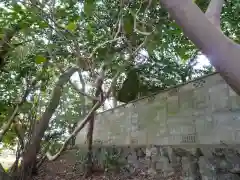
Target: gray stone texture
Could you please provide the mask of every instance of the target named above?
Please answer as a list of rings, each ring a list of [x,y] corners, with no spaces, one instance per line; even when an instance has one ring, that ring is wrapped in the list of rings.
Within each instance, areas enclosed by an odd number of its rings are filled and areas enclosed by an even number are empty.
[[[215,73],[184,85],[173,88],[155,95],[150,96],[122,106],[99,113],[96,117],[94,129],[94,139],[95,143],[122,145],[147,145],[151,144],[158,145],[202,144],[220,144],[220,141],[226,141],[231,144],[235,144],[240,142],[240,98],[225,82],[217,73]],[[84,144],[85,140],[87,127],[77,135],[76,144]]]
[[[133,102],[98,114],[95,119],[94,133],[93,137],[95,146],[110,146],[114,145],[124,149],[122,152],[131,152],[127,162],[137,167],[143,166],[142,164],[148,168],[147,172],[155,176],[163,176],[168,179],[173,176],[177,179],[200,180],[227,180],[240,179],[237,173],[240,172],[240,156],[235,145],[240,145],[240,98],[226,83],[217,72],[191,82]],[[85,145],[87,127],[77,135],[76,142],[79,145]],[[136,153],[142,151],[144,158],[139,158]],[[122,147],[132,147],[128,151]],[[133,147],[137,150],[133,156]]]

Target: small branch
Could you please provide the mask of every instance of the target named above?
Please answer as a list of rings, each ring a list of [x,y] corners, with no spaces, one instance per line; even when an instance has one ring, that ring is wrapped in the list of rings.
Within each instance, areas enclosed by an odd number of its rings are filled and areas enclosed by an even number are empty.
[[[91,100],[100,100],[86,93],[81,90],[69,79],[69,81],[72,86],[76,92],[82,95],[87,97]],[[64,71],[61,67],[57,66],[61,73],[65,72]]]
[[[133,53],[134,54],[135,54],[144,46],[147,41],[148,36],[147,35],[144,39],[144,41],[137,47]]]
[[[0,42],[0,69],[4,66],[5,62],[5,60],[4,60],[6,55],[9,51],[11,47],[10,44],[11,39],[13,38],[15,34],[21,30],[20,26],[18,25],[20,24],[15,24],[17,25],[13,25],[10,29],[5,30],[4,36],[3,37],[1,41]]]
[[[58,153],[57,153],[53,156],[49,153],[51,152],[47,152],[46,155],[48,159],[48,160],[52,161],[57,159],[61,153],[66,147],[70,140],[77,135],[78,132],[82,130],[90,119],[89,117],[91,116],[94,111],[98,109],[99,106],[100,108],[100,102],[98,101],[94,106],[83,120],[81,123],[81,124],[78,125],[73,132],[67,139],[64,143],[62,147],[61,148]]]
[[[144,32],[137,29],[137,17],[136,16],[138,15],[134,15],[134,32],[138,33],[145,36],[148,36],[152,34],[152,32]]]
[[[9,129],[14,120],[14,118],[15,118],[17,114],[19,109],[19,105],[15,105],[17,106],[15,107],[13,112],[11,116],[7,122],[7,124],[3,125],[2,130],[0,133],[0,143],[2,141],[3,137]]]
[[[210,21],[216,26],[220,29],[220,18],[222,9],[224,2],[224,0],[211,0],[209,5],[205,14]]]
[[[87,59],[92,59],[92,58],[98,49],[105,45],[109,43],[112,43],[118,40],[120,40],[124,37],[120,37],[110,40],[104,42],[99,44],[95,47],[90,55]]]
[[[99,99],[88,94],[82,91],[70,80],[71,81],[69,81],[72,86],[76,92],[78,92],[80,95],[85,96],[91,100],[95,100],[99,101]]]
[[[134,32],[138,33],[142,35],[147,36],[151,35],[153,32],[148,32],[140,31],[137,27],[137,19],[140,23],[145,24],[147,23],[144,22],[139,20],[138,18],[138,14],[142,6],[142,4],[141,4],[137,12],[136,13],[135,15],[132,11],[131,14],[133,15],[134,19]],[[148,10],[151,5],[152,1],[153,0],[149,0],[149,1],[144,13],[147,13]]]

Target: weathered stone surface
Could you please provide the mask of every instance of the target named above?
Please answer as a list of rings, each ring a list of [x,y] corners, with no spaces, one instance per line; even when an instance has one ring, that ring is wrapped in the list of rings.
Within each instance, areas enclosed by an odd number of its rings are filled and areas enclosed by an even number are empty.
[[[178,180],[182,179],[187,180],[233,180],[239,180],[240,178],[236,173],[239,173],[240,161],[240,157],[238,151],[233,147],[229,147],[227,146],[219,148],[212,146],[205,146],[202,148],[192,148],[188,146],[181,147],[173,146],[172,147],[168,146],[150,145],[146,146],[100,146],[93,146],[93,153],[94,169],[98,170],[97,172],[107,173],[106,175],[111,172],[120,173],[121,179],[137,179],[141,180],[160,179],[174,179]],[[39,173],[39,179],[43,180],[58,179],[69,179],[73,180],[81,179],[85,169],[84,163],[86,160],[87,148],[82,146],[65,152],[55,161],[46,162]]]
[[[217,73],[199,79],[182,86],[176,87],[165,92],[150,96],[128,104],[101,113],[96,116],[94,136],[94,140],[103,144],[128,145],[147,145],[151,144],[164,145],[195,144],[220,144],[221,139],[222,140],[234,143],[240,143],[240,97],[235,94],[232,90]],[[77,135],[76,144],[85,144],[86,128]]]
[[[240,144],[240,99],[216,72],[215,73],[184,85],[176,87],[167,91],[115,108],[99,114],[96,117],[94,135],[94,145],[100,144],[105,146],[114,145],[121,149],[121,153],[122,161],[126,164],[126,168],[132,173],[139,169],[154,178],[160,179],[160,176],[169,179],[173,178],[178,179],[206,180],[225,179],[237,180],[240,179],[237,174],[240,173],[240,156],[235,149],[226,147],[222,149],[215,148],[225,142],[229,145]],[[76,144],[84,144],[85,140],[86,129],[77,135]],[[103,156],[98,153],[97,158],[99,162],[103,162]],[[111,147],[100,151],[103,152],[110,151]],[[208,145],[214,145],[211,149]],[[198,146],[202,150],[196,150]],[[104,168],[104,162],[100,165]]]

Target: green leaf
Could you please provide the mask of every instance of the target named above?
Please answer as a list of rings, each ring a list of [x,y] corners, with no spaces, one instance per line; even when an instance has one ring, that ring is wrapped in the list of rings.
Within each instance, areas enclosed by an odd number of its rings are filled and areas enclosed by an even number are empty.
[[[22,7],[18,4],[16,2],[13,6],[13,10],[17,12],[18,12],[22,11]]]
[[[77,26],[74,22],[70,22],[66,27],[67,30],[74,32],[76,30]]]
[[[133,28],[134,22],[132,15],[131,14],[127,16],[124,18],[124,29],[127,34],[132,34],[134,27]]]
[[[39,64],[46,62],[47,59],[43,56],[39,55],[37,55],[35,59],[35,61],[38,65]]]
[[[0,33],[0,38],[1,40],[4,36],[5,35]]]
[[[84,7],[84,12],[87,16],[91,16],[93,11],[94,11],[95,7],[95,4],[93,0],[85,0]]]
[[[39,22],[39,24],[38,24],[40,28],[45,29],[43,28],[48,28],[48,24],[45,22]]]

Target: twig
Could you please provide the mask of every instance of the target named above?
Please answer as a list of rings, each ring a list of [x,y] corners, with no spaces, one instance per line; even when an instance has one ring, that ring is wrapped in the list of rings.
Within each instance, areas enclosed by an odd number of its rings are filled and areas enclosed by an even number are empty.
[[[142,6],[142,4],[141,4],[137,12],[136,13],[135,15],[132,11],[129,12],[133,15],[134,21],[134,32],[138,33],[145,36],[148,36],[152,34],[154,30],[151,32],[146,32],[140,31],[137,27],[137,20],[143,24],[147,24],[144,22],[139,20],[138,18],[138,14]],[[150,0],[146,9],[145,8],[145,13],[147,13],[147,11],[150,6],[152,1]]]
[[[147,35],[144,39],[144,40],[135,50],[133,54],[135,54],[143,47],[141,46],[145,46],[144,45],[147,41],[148,36]]]
[[[105,45],[109,43],[112,43],[118,40],[124,39],[122,38],[124,37],[120,37],[110,40],[104,42],[99,44],[94,48],[92,52],[88,58],[88,59],[92,59],[93,55],[95,54],[98,49]]]
[[[99,99],[88,94],[79,89],[69,78],[69,83],[71,84],[75,91],[82,95],[87,97],[91,100],[99,100]],[[60,66],[57,66],[57,67],[62,74],[64,71]]]
[[[69,81],[70,83],[76,92],[78,92],[80,95],[85,96],[91,100],[94,100],[99,101],[99,98],[94,97],[86,93],[81,90],[70,80]]]

